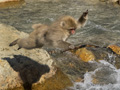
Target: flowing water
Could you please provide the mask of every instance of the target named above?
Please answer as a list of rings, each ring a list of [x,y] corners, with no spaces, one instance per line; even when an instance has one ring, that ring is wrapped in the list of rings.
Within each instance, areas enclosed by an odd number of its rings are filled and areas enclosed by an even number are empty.
[[[99,62],[101,63],[91,62],[98,65],[98,68],[92,72],[87,72],[84,76],[84,82],[81,82],[75,83],[73,88],[71,89],[74,90],[120,90],[120,69],[116,69],[113,65],[103,60],[101,61]],[[93,78],[95,78],[99,80],[99,84],[95,84],[92,82]]]
[[[18,8],[12,8],[4,9],[0,9],[0,22],[9,25],[13,26],[19,30],[19,31],[23,31],[29,33],[32,31],[32,27],[31,29],[32,24],[39,23],[49,24],[53,21],[60,16],[65,15],[70,15],[78,19],[82,13],[88,9],[89,11],[89,19],[85,27],[77,31],[75,35],[71,36],[69,40],[68,41],[74,44],[93,44],[101,46],[104,46],[112,44],[120,44],[120,7],[116,6],[114,6],[111,4],[100,3],[98,4],[92,4],[87,2],[83,0],[63,0],[56,2],[41,2],[38,0],[33,1],[35,2],[28,2],[31,0],[27,0],[29,1],[24,5]],[[71,89],[76,90],[120,90],[120,70],[115,68],[114,66],[109,63],[105,61],[104,61],[99,62],[101,63],[91,62],[94,63],[99,66],[98,67],[95,71],[91,72],[87,72],[84,76],[84,82],[75,83],[74,87]],[[94,78],[100,79],[101,82],[100,84],[93,84],[91,80]],[[104,79],[103,77],[101,73],[105,74],[104,75]],[[97,77],[97,74],[102,76]],[[101,79],[102,77],[103,79],[102,81]],[[104,81],[104,85],[103,83]]]

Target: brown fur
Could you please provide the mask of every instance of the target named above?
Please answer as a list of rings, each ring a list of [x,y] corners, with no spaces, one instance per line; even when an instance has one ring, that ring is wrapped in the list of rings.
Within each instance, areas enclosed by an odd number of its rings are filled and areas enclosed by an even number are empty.
[[[86,23],[88,14],[88,11],[84,12],[78,20],[77,22],[73,17],[69,16],[65,16],[61,17],[50,25],[50,26],[45,25],[41,24],[36,24],[31,27],[35,30],[34,31],[30,33],[29,37],[20,39],[16,39],[18,40],[12,42],[10,45],[11,46],[16,45],[14,44],[18,44],[19,48],[20,50],[20,48],[31,49],[36,48],[40,48],[44,46],[48,46],[47,47],[51,46],[57,48],[61,48],[59,49],[65,50],[71,48],[75,48],[70,43],[66,42],[67,39],[73,32],[74,31],[78,28],[82,27]]]

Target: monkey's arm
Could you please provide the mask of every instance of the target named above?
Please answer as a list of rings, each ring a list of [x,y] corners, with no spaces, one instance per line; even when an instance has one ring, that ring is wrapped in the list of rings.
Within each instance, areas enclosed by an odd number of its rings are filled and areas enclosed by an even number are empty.
[[[74,47],[75,46],[67,42],[61,40],[59,41],[53,42],[53,46],[64,51],[64,50],[73,49]]]
[[[85,13],[84,11],[83,13],[79,19],[78,20],[78,28],[84,27],[88,19],[88,9]]]

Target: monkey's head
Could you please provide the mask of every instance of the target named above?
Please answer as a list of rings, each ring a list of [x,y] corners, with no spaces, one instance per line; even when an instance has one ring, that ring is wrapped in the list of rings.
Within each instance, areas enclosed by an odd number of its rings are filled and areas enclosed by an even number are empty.
[[[70,16],[65,16],[63,17],[62,17],[60,21],[60,27],[61,25],[62,29],[67,30],[70,34],[74,34],[77,27],[77,23],[75,19]]]

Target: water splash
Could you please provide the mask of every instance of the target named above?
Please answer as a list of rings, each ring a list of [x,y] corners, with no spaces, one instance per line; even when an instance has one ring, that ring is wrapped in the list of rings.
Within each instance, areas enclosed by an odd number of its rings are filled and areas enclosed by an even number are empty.
[[[87,72],[84,76],[84,82],[79,82],[74,84],[73,90],[120,90],[120,69],[116,69],[113,65],[104,60],[101,60],[100,63],[94,62],[92,62],[98,65],[98,68],[95,70],[91,72]],[[94,84],[96,83],[92,83],[94,82],[92,81],[95,77],[98,81],[98,83]]]

